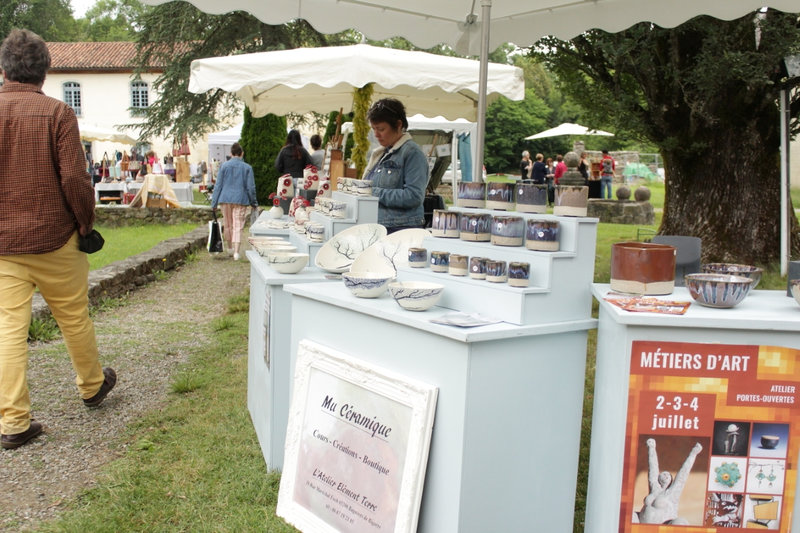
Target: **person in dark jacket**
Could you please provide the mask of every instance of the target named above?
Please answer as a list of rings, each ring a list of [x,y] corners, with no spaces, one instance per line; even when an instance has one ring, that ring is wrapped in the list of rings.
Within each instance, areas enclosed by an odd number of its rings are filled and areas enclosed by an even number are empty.
[[[288,133],[285,145],[283,146],[275,160],[275,169],[282,175],[289,173],[293,178],[302,178],[304,169],[308,165],[312,164],[311,156],[303,146],[299,132],[293,129]]]

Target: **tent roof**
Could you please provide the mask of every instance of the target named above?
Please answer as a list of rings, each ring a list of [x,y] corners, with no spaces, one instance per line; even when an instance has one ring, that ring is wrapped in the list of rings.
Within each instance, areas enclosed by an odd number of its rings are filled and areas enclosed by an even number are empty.
[[[614,136],[614,134],[606,131],[593,129],[574,123],[563,123],[555,127],[524,138],[527,140],[531,140],[566,135]]]
[[[132,137],[126,133],[117,130],[109,126],[102,126],[95,124],[79,121],[80,138],[85,141],[106,141],[115,142],[123,144],[135,145],[137,141]]]
[[[400,2],[385,0],[342,1],[338,0],[236,0],[187,0],[205,12],[219,14],[240,10],[248,11],[267,24],[280,24],[300,18],[306,20],[318,31],[328,34],[355,28],[371,39],[382,40],[401,35],[422,49],[442,43],[449,44],[462,53],[478,54],[482,11],[479,2],[472,0],[433,1],[429,0],[407,0]],[[529,46],[546,34],[568,39],[594,27],[614,33],[641,21],[649,21],[663,27],[673,27],[697,15],[704,14],[729,20],[766,6],[789,12],[798,12],[797,0],[670,0],[599,0],[585,1],[563,0],[492,0],[491,5],[490,51],[505,42],[512,42],[520,46]],[[157,5],[170,0],[141,0],[146,4]],[[465,23],[471,12],[475,14],[475,24]]]
[[[235,93],[248,105],[254,115],[318,112],[326,113],[339,108],[352,109],[353,88],[374,83],[373,101],[385,97],[395,97],[404,102],[409,113],[420,113],[431,116],[438,115],[452,119],[461,117],[475,119],[477,110],[479,62],[475,60],[359,44],[350,46],[307,48],[201,59],[192,62],[189,91],[200,93],[216,88]],[[524,99],[524,83],[522,69],[508,65],[488,64],[488,102],[502,94],[514,100]]]
[[[420,114],[407,117],[409,125],[408,130],[433,130],[452,131],[458,133],[465,132],[474,133],[476,127],[475,123],[464,119],[448,120],[440,116],[430,118]],[[352,133],[352,122],[347,122],[342,125],[342,133]]]
[[[238,141],[241,136],[241,130],[243,126],[243,123],[239,123],[229,128],[221,131],[210,133],[208,136],[208,144],[232,144]]]

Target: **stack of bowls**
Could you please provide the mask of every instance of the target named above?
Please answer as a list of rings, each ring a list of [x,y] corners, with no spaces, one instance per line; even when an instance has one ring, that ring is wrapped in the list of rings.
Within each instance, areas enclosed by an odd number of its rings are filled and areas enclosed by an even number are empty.
[[[763,272],[762,268],[750,265],[729,263],[708,263],[701,265],[701,272],[706,273],[723,274],[746,277],[753,280],[751,290],[756,288],[759,283]]]

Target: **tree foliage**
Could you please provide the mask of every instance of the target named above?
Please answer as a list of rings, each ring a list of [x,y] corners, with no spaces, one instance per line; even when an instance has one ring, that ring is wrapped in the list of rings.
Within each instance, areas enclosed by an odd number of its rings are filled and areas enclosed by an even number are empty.
[[[651,141],[661,150],[667,175],[664,213],[660,233],[702,237],[704,259],[762,263],[779,257],[779,120],[777,103],[779,91],[787,81],[782,59],[800,50],[800,31],[797,16],[771,10],[725,22],[703,15],[670,30],[643,22],[615,35],[593,30],[567,42],[549,38],[541,41],[538,54],[558,77],[561,89],[587,110],[587,115],[622,132]],[[791,105],[792,129],[797,130],[800,99],[795,91]],[[792,214],[793,250],[800,252],[796,218]]]
[[[81,38],[86,41],[100,42],[117,41],[134,41],[137,28],[136,20],[149,8],[137,0],[98,0],[94,6],[87,10],[83,18],[78,20],[81,30]]]
[[[502,96],[487,109],[485,143],[485,165],[488,172],[504,172],[510,169],[516,169],[521,158],[521,153],[526,147],[525,132],[535,132],[546,128],[547,120],[550,109],[535,93],[532,89],[527,89],[525,99],[519,102],[514,102]]]
[[[14,28],[21,28],[30,30],[38,34],[46,41],[74,41],[79,35],[79,27],[72,15],[72,11],[69,0],[1,0],[0,5],[0,35],[5,36]]]
[[[253,117],[248,107],[244,108],[244,122],[242,127],[240,143],[244,152],[244,160],[253,167],[257,198],[260,205],[265,205],[269,203],[269,195],[276,191],[278,175],[273,163],[284,143],[287,124],[286,118],[270,114],[257,118]]]

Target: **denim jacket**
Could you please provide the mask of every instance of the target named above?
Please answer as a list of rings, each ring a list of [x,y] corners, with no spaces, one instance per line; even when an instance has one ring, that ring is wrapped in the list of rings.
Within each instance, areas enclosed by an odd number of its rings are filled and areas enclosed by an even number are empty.
[[[409,134],[405,133],[387,152],[383,146],[374,150],[364,173],[364,179],[372,179],[372,194],[379,198],[378,223],[390,228],[395,227],[421,227],[425,224],[423,203],[429,176],[427,159],[418,145],[414,142]]]
[[[253,170],[251,166],[243,161],[240,157],[230,157],[232,158],[221,165],[214,188],[211,205],[215,208],[221,203],[257,206],[256,194]]]

